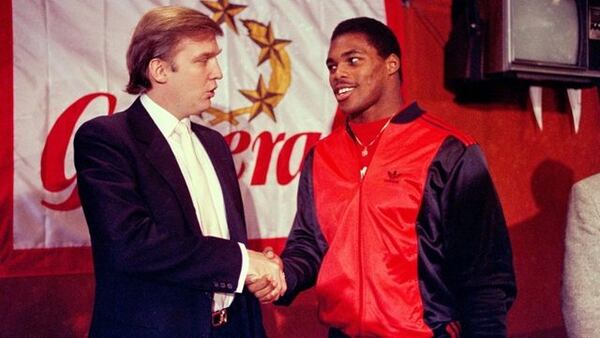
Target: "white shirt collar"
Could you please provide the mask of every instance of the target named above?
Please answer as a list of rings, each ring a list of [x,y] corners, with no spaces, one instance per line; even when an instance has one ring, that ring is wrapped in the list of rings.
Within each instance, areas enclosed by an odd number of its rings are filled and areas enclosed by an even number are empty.
[[[180,121],[176,117],[151,99],[148,95],[142,94],[140,97],[140,101],[149,114],[153,121],[157,126],[165,138],[169,138],[173,132],[175,128]],[[185,123],[189,127],[191,122],[189,118],[186,117],[181,120],[181,122]]]

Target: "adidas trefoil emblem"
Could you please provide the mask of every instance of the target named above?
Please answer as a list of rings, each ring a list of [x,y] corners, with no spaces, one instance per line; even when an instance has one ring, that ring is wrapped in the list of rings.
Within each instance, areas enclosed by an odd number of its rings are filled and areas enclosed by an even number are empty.
[[[392,170],[394,171],[387,171],[387,177],[384,181],[388,183],[399,183],[399,181],[401,174],[396,170]]]

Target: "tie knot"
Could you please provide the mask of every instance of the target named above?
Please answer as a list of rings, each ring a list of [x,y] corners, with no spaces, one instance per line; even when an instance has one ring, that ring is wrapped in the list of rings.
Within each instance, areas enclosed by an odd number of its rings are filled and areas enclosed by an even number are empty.
[[[175,128],[172,133],[180,137],[188,137],[186,136],[190,135],[190,126],[183,121],[179,121],[175,127]]]

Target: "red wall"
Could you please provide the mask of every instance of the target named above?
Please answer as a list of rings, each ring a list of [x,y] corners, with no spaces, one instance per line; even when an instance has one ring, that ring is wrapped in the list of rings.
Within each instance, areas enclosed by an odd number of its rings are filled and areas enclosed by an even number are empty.
[[[497,89],[489,93],[490,103],[459,105],[453,102],[453,95],[443,88],[443,44],[450,29],[450,0],[413,1],[411,8],[405,10],[404,21],[405,42],[403,46],[407,99],[418,100],[422,107],[438,115],[476,138],[484,150],[506,214],[513,246],[519,294],[509,316],[509,332],[511,337],[561,337],[565,335],[560,308],[560,294],[565,216],[570,186],[576,181],[600,171],[600,158],[597,154],[600,144],[600,93],[594,89],[584,90],[580,133],[574,134],[568,100],[562,90],[544,89],[544,130],[540,131],[536,126],[526,88],[517,86]],[[20,337],[33,336],[77,337],[85,335],[89,320],[93,294],[93,277],[89,275],[38,277],[0,279],[0,335]],[[307,292],[290,308],[264,307],[265,324],[271,337],[307,337],[324,336],[326,331],[316,320],[316,304],[312,293]]]
[[[413,99],[417,99],[424,108],[438,114],[451,123],[474,136],[482,146],[503,205],[510,230],[518,287],[518,296],[509,316],[509,333],[515,337],[565,337],[560,305],[560,294],[565,220],[569,190],[574,182],[600,171],[600,115],[599,92],[595,89],[584,90],[581,122],[579,133],[574,133],[569,103],[563,90],[545,88],[543,92],[543,132],[537,128],[526,88],[512,85],[489,93],[492,103],[460,105],[454,104],[452,95],[443,88],[443,48],[434,37],[437,30],[445,40],[450,30],[450,0],[424,2],[414,0],[412,9],[405,14],[405,73],[408,80],[408,95]]]

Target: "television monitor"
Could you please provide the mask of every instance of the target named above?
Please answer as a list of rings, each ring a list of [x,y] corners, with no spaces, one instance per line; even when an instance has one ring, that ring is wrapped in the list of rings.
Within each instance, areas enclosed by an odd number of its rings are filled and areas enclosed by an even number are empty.
[[[507,77],[534,81],[567,83],[572,86],[600,85],[600,0],[485,0],[479,2],[483,17],[482,21],[486,27],[486,35],[482,58],[484,78]]]

